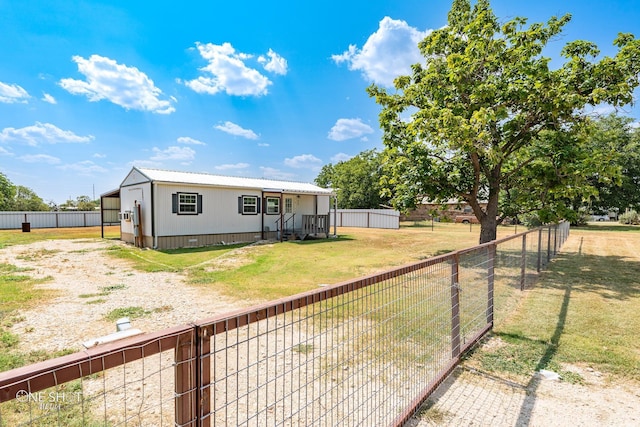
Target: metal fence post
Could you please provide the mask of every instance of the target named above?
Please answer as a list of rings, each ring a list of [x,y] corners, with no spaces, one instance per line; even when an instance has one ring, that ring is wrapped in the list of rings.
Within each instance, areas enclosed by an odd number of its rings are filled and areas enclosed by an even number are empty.
[[[523,234],[522,240],[521,261],[521,269],[520,288],[522,292],[525,288],[526,272],[527,242],[527,234]]]
[[[487,255],[488,257],[488,272],[487,270],[488,278],[488,286],[487,305],[486,320],[487,324],[493,326],[494,316],[494,287],[495,281],[494,277],[495,269],[495,259],[497,251],[497,244],[493,244],[488,247],[488,251]]]
[[[197,391],[196,378],[197,361],[196,356],[196,327],[188,333],[179,336],[177,345],[175,349],[175,426],[182,426],[197,427],[197,410],[196,389]]]
[[[460,288],[458,280],[459,278],[459,255],[457,252],[452,259],[451,284],[451,350],[452,358],[457,358],[460,354],[460,295],[459,297]]]
[[[542,262],[541,258],[542,248],[541,250],[542,238],[542,228],[538,228],[538,239],[537,268],[537,272],[540,273],[541,269],[541,262]]]
[[[209,427],[211,424],[211,370],[211,337],[213,334],[213,327],[198,327],[197,342],[197,360],[196,371],[197,385],[196,389],[197,415],[197,427]]]
[[[548,226],[548,230],[547,249],[547,264],[550,262],[551,258],[551,226]]]

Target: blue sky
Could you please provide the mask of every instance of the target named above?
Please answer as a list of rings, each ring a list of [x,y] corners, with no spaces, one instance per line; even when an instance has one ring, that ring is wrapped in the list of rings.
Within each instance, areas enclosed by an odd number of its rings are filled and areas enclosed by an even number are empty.
[[[379,107],[364,91],[369,84],[390,85],[395,76],[408,73],[409,65],[421,60],[415,44],[431,30],[444,26],[451,1],[408,0],[294,1],[154,1],[46,1],[0,0],[0,169],[14,184],[29,187],[45,200],[59,203],[84,195],[93,197],[118,187],[132,165],[175,170],[312,182],[323,165],[347,159],[366,149],[382,148],[378,119]],[[565,42],[582,38],[597,43],[604,55],[615,53],[612,43],[618,32],[630,32],[640,37],[640,5],[639,1],[529,1],[493,0],[492,7],[502,21],[521,15],[533,22],[546,21],[550,16],[570,13],[574,16],[561,37],[550,45],[547,54],[555,59]],[[624,112],[637,119],[639,113],[629,106]]]

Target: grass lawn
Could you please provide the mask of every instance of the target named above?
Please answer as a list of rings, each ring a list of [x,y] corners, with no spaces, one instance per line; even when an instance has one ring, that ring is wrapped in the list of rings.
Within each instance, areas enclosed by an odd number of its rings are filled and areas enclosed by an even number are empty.
[[[206,248],[156,251],[140,250],[130,247],[114,246],[111,253],[116,256],[133,260],[140,269],[147,271],[181,271],[187,273],[189,282],[197,286],[215,287],[216,291],[237,298],[262,301],[280,298],[316,288],[321,284],[332,284],[382,271],[414,262],[436,255],[476,245],[479,237],[479,226],[447,223],[428,224],[411,222],[396,230],[385,230],[350,228],[338,228],[338,238],[301,241],[293,241],[255,247],[243,254],[232,253],[237,262],[220,263],[216,261],[228,259],[228,252],[243,245],[217,246]],[[516,227],[499,227],[499,238],[516,233]]]
[[[61,239],[101,238],[101,228],[98,226],[94,227],[55,228],[32,228],[30,232],[23,232],[20,230],[0,230],[0,248],[11,245],[26,244],[44,240]],[[115,239],[120,237],[120,231],[119,226],[105,226],[105,238],[110,239]]]
[[[610,373],[617,377],[640,381],[640,341],[637,336],[640,329],[640,228],[615,224],[594,224],[584,228],[573,228],[569,239],[559,255],[541,275],[538,283],[528,291],[517,310],[495,327],[494,334],[504,345],[492,346],[473,355],[471,363],[480,363],[484,369],[521,375],[531,375],[534,371],[545,369],[559,372],[566,380],[580,382],[580,377],[570,370],[572,366]]]

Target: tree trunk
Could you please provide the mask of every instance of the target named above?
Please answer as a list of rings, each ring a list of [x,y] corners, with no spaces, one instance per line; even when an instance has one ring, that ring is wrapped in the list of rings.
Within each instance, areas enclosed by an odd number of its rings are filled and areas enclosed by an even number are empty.
[[[489,242],[495,240],[497,236],[497,220],[495,214],[491,215],[488,213],[481,219],[481,226],[479,243],[481,244]]]
[[[497,222],[499,199],[499,190],[500,186],[499,184],[500,168],[498,165],[492,172],[490,176],[490,188],[488,200],[485,212],[479,219],[481,227],[479,243],[482,244],[495,240],[497,236]]]

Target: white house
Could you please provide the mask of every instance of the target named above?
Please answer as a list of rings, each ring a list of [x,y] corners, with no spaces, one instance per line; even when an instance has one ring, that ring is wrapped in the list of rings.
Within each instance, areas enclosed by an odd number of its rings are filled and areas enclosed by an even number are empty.
[[[133,167],[119,187],[121,228],[121,239],[139,246],[160,249],[201,246],[235,242],[249,242],[267,239],[302,238],[309,236],[327,237],[330,231],[329,215],[333,192],[309,183],[239,177],[222,176],[210,174],[172,171]]]

